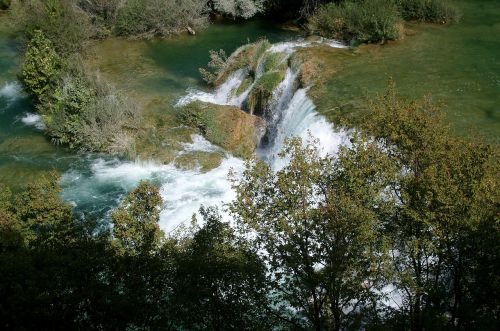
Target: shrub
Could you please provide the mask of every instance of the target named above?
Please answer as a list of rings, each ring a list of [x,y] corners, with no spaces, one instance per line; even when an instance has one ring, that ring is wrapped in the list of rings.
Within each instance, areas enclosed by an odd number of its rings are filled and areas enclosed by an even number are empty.
[[[139,124],[138,111],[135,104],[120,94],[109,85],[101,81],[95,76],[89,73],[82,67],[77,67],[67,73],[60,81],[52,103],[41,105],[41,108],[45,107],[45,120],[54,143],[68,145],[74,149],[122,154],[128,151],[132,143],[132,137]]]
[[[42,31],[38,30],[33,32],[33,37],[28,44],[22,69],[21,79],[28,92],[33,96],[35,100],[39,102],[53,89],[62,68],[62,61],[60,57],[54,49],[51,42]]]
[[[206,10],[206,1],[202,0],[127,0],[122,8],[119,10],[115,29],[117,34],[125,36],[133,35],[144,36],[165,36],[187,30],[188,27],[195,28],[204,26],[207,21]]]
[[[320,34],[325,37],[347,41],[368,42],[378,42],[395,39],[399,37],[398,23],[400,22],[400,18],[397,6],[392,1],[382,0],[370,0],[354,1],[350,0],[339,4],[332,3],[321,6],[309,20],[308,27],[311,32]]]
[[[402,15],[405,20],[414,20],[426,22],[439,23],[443,24],[458,20],[458,10],[447,0],[397,0],[397,3]]]
[[[5,10],[9,8],[11,3],[11,0],[0,0],[0,9],[1,9]]]
[[[86,13],[77,6],[73,0],[39,0],[23,1],[19,0],[12,3],[12,17],[15,17],[15,25],[25,39],[30,39],[35,31],[41,30],[52,43],[57,52],[62,55],[70,54],[79,51],[85,41],[92,37],[95,32]]]
[[[208,64],[208,69],[202,68],[199,69],[201,75],[204,81],[208,84],[214,84],[219,76],[225,69],[227,65],[227,56],[224,50],[220,49],[218,52],[213,50],[209,50],[210,57],[210,61]]]
[[[241,17],[247,19],[254,16],[259,13],[263,11],[264,7],[264,0],[214,0],[212,5],[214,10],[220,12],[221,14],[228,15],[234,17]]]

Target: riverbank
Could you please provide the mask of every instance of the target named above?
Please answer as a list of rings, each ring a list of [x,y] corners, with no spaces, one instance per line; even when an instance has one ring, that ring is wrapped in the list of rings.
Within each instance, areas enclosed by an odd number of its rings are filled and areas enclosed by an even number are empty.
[[[325,115],[330,120],[337,123],[346,122],[354,126],[362,120],[366,111],[367,100],[387,90],[389,80],[393,80],[401,94],[410,99],[418,99],[428,95],[438,104],[442,105],[446,118],[454,133],[462,137],[479,138],[496,145],[500,144],[500,41],[497,37],[500,33],[500,7],[492,1],[456,1],[457,5],[463,14],[459,23],[447,25],[418,24],[410,23],[406,24],[407,37],[401,40],[383,45],[363,45],[352,51],[347,52],[325,48],[317,51],[305,50],[304,56],[323,64],[321,72],[323,79],[311,89],[309,94],[314,100],[319,112]]]

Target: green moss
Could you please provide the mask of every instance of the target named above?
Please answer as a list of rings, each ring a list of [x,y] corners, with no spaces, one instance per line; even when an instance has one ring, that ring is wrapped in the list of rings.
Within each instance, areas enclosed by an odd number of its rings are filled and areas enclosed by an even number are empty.
[[[202,172],[207,172],[216,168],[220,166],[221,163],[224,156],[223,152],[213,152],[196,151],[184,154],[179,156],[175,159],[175,163],[176,167],[187,170],[198,169]]]
[[[274,70],[278,70],[280,71],[287,68],[288,64],[285,60],[286,55],[282,53],[274,52],[270,52],[266,57],[264,64],[264,72],[268,72]]]
[[[204,137],[212,143],[221,147],[225,150],[238,157],[248,158],[252,155],[256,148],[259,125],[262,125],[262,120],[254,116],[250,115],[235,107],[229,106],[224,106],[199,102],[194,102],[180,109],[178,115],[180,121],[186,125],[197,128]]]
[[[265,112],[266,108],[272,97],[274,91],[277,87],[283,80],[285,76],[286,71],[286,70],[268,72],[262,75],[257,81],[251,91],[247,101],[247,106],[252,114],[261,115]]]
[[[229,76],[236,71],[240,69],[247,69],[252,78],[256,70],[259,62],[264,53],[272,46],[267,39],[263,39],[257,42],[245,45],[239,48],[228,58],[227,62],[226,67],[218,76],[214,83],[216,86],[221,84],[226,81]]]
[[[238,96],[242,94],[244,92],[252,85],[253,81],[254,80],[250,77],[246,77],[237,89],[236,91],[236,95]]]

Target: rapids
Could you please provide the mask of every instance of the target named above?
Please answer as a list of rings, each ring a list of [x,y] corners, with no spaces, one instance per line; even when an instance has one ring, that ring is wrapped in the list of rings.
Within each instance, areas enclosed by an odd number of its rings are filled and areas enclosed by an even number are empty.
[[[81,208],[87,205],[100,205],[100,201],[106,201],[119,192],[127,192],[134,188],[140,180],[150,180],[160,185],[164,204],[161,214],[160,227],[167,232],[173,231],[180,225],[188,223],[201,206],[214,206],[223,207],[224,203],[230,202],[235,196],[227,175],[231,171],[237,176],[244,168],[244,161],[227,154],[219,167],[205,173],[199,170],[182,170],[172,164],[162,165],[149,161],[128,161],[99,158],[91,160],[90,170],[85,173],[78,171],[69,171],[62,177],[63,193],[64,199]],[[284,79],[275,90],[270,104],[272,117],[266,119],[268,123],[268,131],[257,152],[258,157],[268,162],[273,169],[278,170],[285,165],[287,161],[278,157],[286,138],[298,136],[304,139],[318,139],[323,153],[335,153],[339,146],[346,142],[346,132],[337,132],[327,120],[317,113],[313,102],[307,95],[307,89],[297,89],[297,73],[288,68]],[[234,91],[243,81],[247,73],[243,70],[239,70],[230,75],[226,82],[212,92],[201,91],[190,87],[186,95],[177,100],[177,106],[185,105],[196,100],[223,105],[243,106],[252,86],[238,96],[233,95]],[[192,135],[192,143],[184,143],[180,154],[192,151],[212,151],[220,149],[198,135]],[[267,52],[280,52],[289,56],[299,47],[309,47],[315,43],[302,41],[276,43]],[[332,41],[321,40],[320,42],[333,47],[344,47]],[[101,205],[102,211],[107,206]]]

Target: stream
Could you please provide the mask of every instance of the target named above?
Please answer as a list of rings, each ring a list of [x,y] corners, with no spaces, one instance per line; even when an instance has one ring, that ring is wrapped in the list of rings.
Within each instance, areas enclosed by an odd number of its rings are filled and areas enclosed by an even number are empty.
[[[287,162],[276,156],[287,137],[295,136],[318,139],[323,153],[335,153],[339,146],[347,142],[345,132],[337,131],[327,119],[317,112],[329,116],[328,109],[334,109],[337,101],[354,100],[358,94],[372,94],[382,89],[389,75],[396,78],[405,94],[412,96],[411,90],[418,96],[422,90],[436,92],[439,101],[448,102],[452,125],[456,118],[457,128],[464,129],[472,120],[480,126],[493,142],[498,141],[499,134],[498,106],[500,102],[498,37],[480,34],[483,28],[498,31],[500,10],[492,11],[492,1],[461,1],[466,9],[462,23],[449,27],[430,27],[413,37],[408,37],[403,44],[380,47],[375,51],[352,54],[347,50],[343,53],[344,69],[325,83],[332,97],[318,105],[318,112],[306,89],[296,87],[296,73],[289,69],[284,79],[274,92],[267,133],[256,154],[277,171]],[[29,99],[22,90],[16,78],[19,62],[19,44],[0,28],[0,180],[16,190],[31,182],[46,171],[55,170],[61,174],[62,198],[74,206],[77,215],[108,221],[110,211],[116,207],[126,193],[135,187],[140,180],[151,180],[160,187],[164,201],[160,226],[168,233],[190,219],[200,206],[222,205],[235,197],[226,175],[232,169],[237,173],[243,170],[244,161],[227,154],[218,167],[207,172],[180,169],[171,164],[160,164],[147,160],[132,161],[104,155],[75,153],[54,145],[43,135],[43,127]],[[183,36],[165,40],[137,41],[113,39],[97,44],[94,66],[120,89],[135,97],[144,107],[152,111],[173,111],[177,105],[194,100],[242,106],[247,96],[246,92],[236,97],[230,93],[242,83],[243,74],[237,71],[215,91],[208,90],[200,78],[198,68],[207,65],[209,49],[225,49],[228,55],[243,44],[265,37],[274,45],[268,52],[280,52],[290,56],[299,47],[313,47],[294,32],[281,30],[270,24],[258,21],[252,21],[245,23],[217,23],[193,37]],[[198,135],[193,135],[190,142],[182,142],[183,151],[213,151],[219,149]],[[426,60],[425,53],[442,60],[415,64],[416,58]],[[422,78],[422,72],[433,80],[416,86],[415,80]],[[323,46],[337,48],[343,46],[332,41],[322,41]],[[448,41],[444,48],[436,48],[434,43],[444,38]],[[457,85],[459,81],[469,82],[462,88]],[[481,22],[476,17],[486,17]]]

